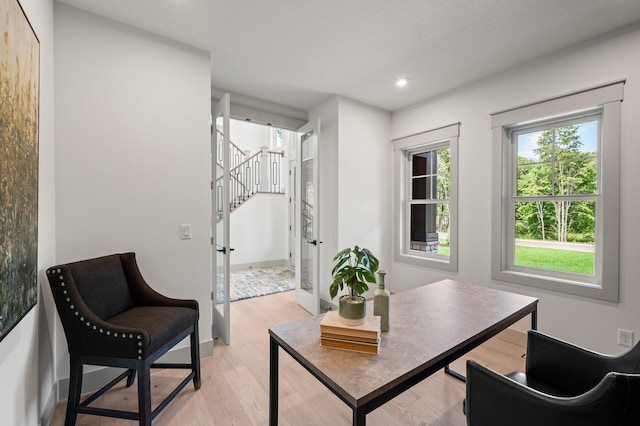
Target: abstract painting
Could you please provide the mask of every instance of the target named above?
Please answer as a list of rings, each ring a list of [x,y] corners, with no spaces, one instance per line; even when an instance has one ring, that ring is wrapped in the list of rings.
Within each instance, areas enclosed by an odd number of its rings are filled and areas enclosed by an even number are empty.
[[[5,337],[36,303],[37,297],[38,156],[39,133],[39,42],[25,14],[17,0],[0,0],[0,32],[3,42],[0,54],[0,341]]]

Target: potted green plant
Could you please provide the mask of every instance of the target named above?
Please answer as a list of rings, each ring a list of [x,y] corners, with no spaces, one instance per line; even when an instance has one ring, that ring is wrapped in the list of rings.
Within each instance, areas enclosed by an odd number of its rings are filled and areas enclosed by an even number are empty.
[[[332,270],[332,275],[333,281],[329,288],[330,295],[332,299],[336,297],[341,290],[346,286],[349,292],[339,298],[339,318],[342,323],[349,325],[358,325],[364,323],[366,315],[366,304],[365,298],[361,295],[369,289],[368,283],[376,284],[376,277],[375,273],[378,269],[379,261],[371,251],[365,248],[361,248],[356,245],[353,249],[347,248],[335,255],[334,260],[335,264]]]

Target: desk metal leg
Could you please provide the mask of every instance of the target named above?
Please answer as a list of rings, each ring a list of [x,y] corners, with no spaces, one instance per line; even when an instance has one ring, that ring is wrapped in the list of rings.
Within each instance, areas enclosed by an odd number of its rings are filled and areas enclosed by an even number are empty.
[[[532,330],[537,330],[537,305],[536,308],[532,311],[531,316],[531,326]]]
[[[364,407],[359,407],[361,408],[354,408],[353,411],[353,415],[352,424],[355,426],[366,426],[366,411]]]
[[[269,422],[270,426],[277,426],[278,422],[278,390],[279,346],[273,337],[270,337],[270,353],[269,384]]]
[[[463,375],[459,373],[454,370],[452,370],[448,367],[450,366],[448,365],[444,367],[445,374],[448,374],[457,379],[463,382],[466,382],[466,377]]]

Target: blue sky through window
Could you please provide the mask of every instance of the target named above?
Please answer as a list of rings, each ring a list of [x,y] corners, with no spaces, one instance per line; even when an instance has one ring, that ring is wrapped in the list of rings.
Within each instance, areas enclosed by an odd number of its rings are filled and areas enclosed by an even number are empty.
[[[598,130],[598,120],[591,120],[584,122],[575,124],[578,129],[578,134],[583,144],[581,148],[581,152],[589,153],[593,153],[597,152]],[[523,157],[534,160],[538,159],[533,150],[537,148],[537,143],[544,130],[518,134],[517,145],[518,143],[518,157]]]

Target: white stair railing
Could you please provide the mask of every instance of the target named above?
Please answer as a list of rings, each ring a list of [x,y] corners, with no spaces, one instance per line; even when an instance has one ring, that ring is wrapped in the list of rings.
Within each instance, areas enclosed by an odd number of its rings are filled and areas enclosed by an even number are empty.
[[[230,164],[229,165],[231,169],[236,167],[246,159],[247,155],[245,152],[232,141],[229,141],[230,156],[229,157]],[[223,134],[220,130],[216,129],[217,135],[217,141],[218,159],[223,158]],[[222,163],[219,159],[218,162],[221,166]]]
[[[284,188],[282,184],[282,164],[284,156],[284,151],[270,151],[264,148],[250,156],[246,156],[243,152],[244,159],[230,169],[230,211],[234,210],[258,193],[284,194]],[[216,181],[216,195],[221,202],[222,186],[222,177],[218,177]],[[215,212],[219,221],[222,216],[222,211]],[[233,149],[237,148],[235,144]],[[219,201],[218,206],[221,205]]]

